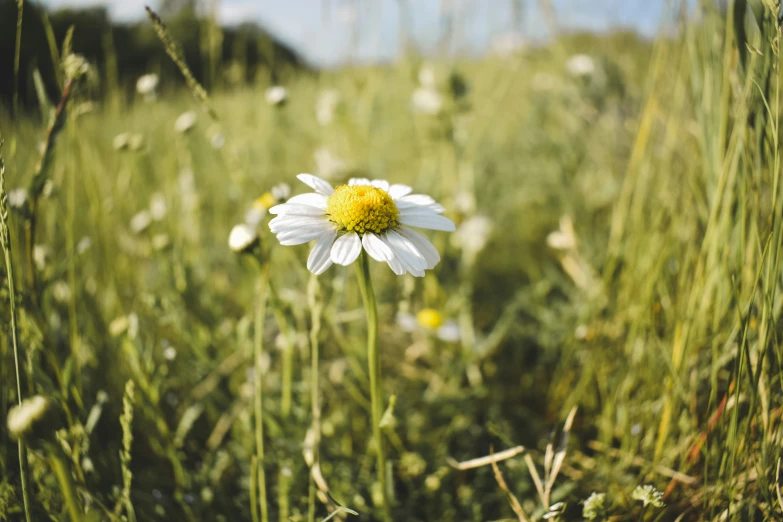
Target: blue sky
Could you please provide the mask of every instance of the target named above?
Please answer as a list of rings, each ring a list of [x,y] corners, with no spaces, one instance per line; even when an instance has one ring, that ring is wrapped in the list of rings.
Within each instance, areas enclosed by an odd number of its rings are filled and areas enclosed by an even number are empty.
[[[407,21],[405,25],[407,37],[427,53],[437,51],[445,28],[443,12],[451,13],[454,28],[451,51],[478,54],[492,49],[493,43],[511,33],[517,33],[528,42],[546,38],[548,32],[535,0],[211,0],[217,7],[221,21],[228,24],[255,20],[293,47],[313,63],[328,66],[349,61],[383,61],[393,59],[401,50],[402,30],[399,4],[406,5]],[[558,22],[561,26],[599,31],[615,27],[632,27],[646,35],[654,35],[667,11],[668,0],[553,0]],[[50,7],[107,5],[115,20],[132,20],[144,17],[144,4],[156,8],[160,0],[43,0]],[[523,5],[523,18],[515,24],[511,4]]]

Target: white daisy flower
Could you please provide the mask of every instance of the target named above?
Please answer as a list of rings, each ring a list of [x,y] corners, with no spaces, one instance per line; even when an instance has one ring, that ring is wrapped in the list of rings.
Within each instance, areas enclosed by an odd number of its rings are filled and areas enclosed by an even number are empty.
[[[130,225],[131,230],[135,233],[139,234],[143,232],[151,225],[152,221],[152,216],[148,210],[142,210],[136,214],[131,218]]]
[[[279,202],[283,202],[290,196],[291,188],[286,182],[282,182],[274,186],[273,186],[270,192],[273,197]]]
[[[7,202],[9,207],[16,209],[21,209],[26,203],[28,199],[28,191],[24,188],[16,188],[8,191],[7,196]]]
[[[578,77],[582,77],[592,75],[595,70],[595,64],[592,58],[585,54],[577,54],[570,57],[566,63],[566,70],[571,76]]]
[[[188,131],[195,126],[197,119],[197,114],[193,111],[186,111],[177,118],[175,122],[175,130],[179,133],[184,133]]]
[[[245,214],[245,224],[255,229],[260,223],[266,215],[270,208],[285,201],[290,194],[290,186],[285,183],[281,183],[274,186],[270,191],[265,193],[260,197],[255,200]]]
[[[577,242],[572,219],[567,215],[561,217],[559,230],[550,233],[547,237],[547,244],[555,250],[562,251],[566,251],[575,250]]]
[[[167,212],[167,205],[165,196],[160,192],[156,192],[151,196],[150,201],[150,217],[155,221],[160,221],[166,216]]]
[[[413,92],[412,99],[412,104],[415,111],[419,113],[430,115],[437,115],[443,107],[443,98],[435,89],[428,87],[420,87]]]
[[[270,105],[277,106],[282,104],[286,101],[287,97],[287,92],[285,87],[279,86],[274,86],[267,89],[265,93],[266,102]]]
[[[18,439],[24,436],[37,422],[43,418],[49,407],[49,402],[44,396],[36,395],[23,400],[20,404],[14,407],[8,412],[7,421],[8,431],[12,438]]]
[[[348,184],[335,188],[328,182],[310,174],[299,174],[298,178],[317,192],[294,196],[286,203],[271,208],[269,212],[278,216],[269,222],[270,228],[282,245],[296,245],[317,240],[307,262],[308,269],[316,275],[321,274],[334,263],[345,266],[355,262],[363,249],[375,260],[387,263],[396,274],[401,275],[407,272],[419,277],[424,276],[425,270],[434,268],[440,260],[440,255],[427,238],[408,227],[414,227],[452,232],[456,229],[452,221],[441,215],[446,210],[428,195],[412,194],[412,187],[399,184],[390,185],[387,181],[356,178],[349,180]]]
[[[245,224],[238,224],[233,227],[229,235],[228,243],[231,250],[238,253],[246,252],[253,247],[258,239],[256,232],[252,228]]]
[[[129,143],[130,133],[124,132],[115,136],[112,141],[112,145],[114,150],[123,150],[129,147]]]
[[[407,332],[421,331],[434,334],[439,339],[446,342],[456,342],[460,340],[461,336],[459,324],[454,319],[445,319],[441,313],[434,309],[430,308],[426,308],[419,311],[415,316],[411,314],[403,312],[398,312],[396,319],[398,326],[403,330]]]
[[[141,76],[137,79],[136,88],[138,93],[146,96],[150,95],[154,95],[159,82],[159,78],[157,74],[153,73],[149,73]]]

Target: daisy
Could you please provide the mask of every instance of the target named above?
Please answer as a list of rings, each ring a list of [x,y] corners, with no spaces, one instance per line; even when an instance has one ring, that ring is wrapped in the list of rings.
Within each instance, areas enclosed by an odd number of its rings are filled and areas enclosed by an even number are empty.
[[[136,85],[136,89],[139,94],[146,96],[154,96],[159,82],[159,78],[157,74],[153,73],[149,73],[141,76],[137,80]]]
[[[445,319],[441,313],[434,309],[430,308],[426,308],[419,311],[415,316],[409,313],[402,312],[398,312],[396,318],[398,326],[403,330],[407,332],[412,332],[421,331],[429,334],[433,334],[439,339],[446,342],[455,342],[459,341],[461,337],[459,325],[454,319]]]
[[[279,86],[273,86],[266,89],[265,96],[266,102],[270,105],[274,106],[278,106],[282,105],[286,102],[287,98],[287,91],[285,87]]]
[[[296,245],[318,240],[308,257],[307,268],[318,276],[335,263],[346,267],[358,258],[363,249],[373,259],[387,263],[397,276],[407,273],[420,277],[424,276],[425,270],[434,268],[441,258],[430,241],[410,227],[414,227],[452,232],[456,229],[453,222],[441,215],[446,210],[428,195],[412,194],[412,187],[399,184],[390,185],[387,181],[356,178],[349,180],[348,184],[334,188],[329,182],[310,174],[299,174],[298,178],[317,192],[294,196],[286,203],[271,208],[269,212],[278,216],[268,224],[282,245]]]

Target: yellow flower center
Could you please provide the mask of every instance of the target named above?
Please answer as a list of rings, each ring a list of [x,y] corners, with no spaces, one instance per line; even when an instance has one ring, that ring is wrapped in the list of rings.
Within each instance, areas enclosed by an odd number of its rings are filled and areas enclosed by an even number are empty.
[[[338,225],[341,230],[352,231],[362,234],[369,230],[378,233],[398,225],[399,210],[388,193],[376,187],[355,185],[353,186],[343,185],[337,187],[327,201],[327,212],[331,221]]]
[[[270,208],[278,203],[277,199],[269,192],[266,192],[260,197],[254,201],[254,206],[266,209]]]
[[[443,324],[443,317],[436,309],[427,308],[423,309],[417,313],[416,318],[419,324],[427,328],[436,329]]]

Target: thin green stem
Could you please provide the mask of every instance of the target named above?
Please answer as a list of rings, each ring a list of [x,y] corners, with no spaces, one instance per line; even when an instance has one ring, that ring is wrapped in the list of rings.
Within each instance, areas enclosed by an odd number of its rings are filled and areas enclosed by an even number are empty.
[[[57,453],[58,449],[51,449],[51,465],[64,497],[66,508],[72,522],[78,522],[82,520],[82,511],[76,495],[74,484],[72,478],[65,462]]]
[[[319,375],[319,344],[318,339],[321,327],[321,315],[322,307],[320,299],[320,288],[317,276],[313,275],[308,285],[308,302],[311,313],[311,328],[309,334],[311,353],[311,398],[313,441],[313,466],[317,465],[319,458],[319,448],[321,432],[320,424],[321,414],[319,394],[320,394]],[[314,479],[311,475],[310,494],[310,502],[308,512],[308,521],[313,522],[315,515],[314,503],[315,489]]]
[[[371,281],[368,257],[367,253],[362,251],[357,268],[358,280],[366,312],[367,322],[367,348],[370,384],[372,419],[372,431],[376,446],[377,466],[377,473],[383,497],[383,512],[385,520],[391,520],[390,513],[390,503],[386,477],[386,465],[382,432],[380,424],[383,412],[383,402],[381,384],[381,372],[378,345],[378,322],[376,301]]]
[[[256,455],[258,466],[258,491],[253,493],[259,495],[262,522],[268,522],[268,508],[266,496],[266,481],[264,465],[263,416],[263,378],[262,363],[264,322],[266,313],[266,301],[270,266],[268,262],[263,262],[261,266],[254,326],[254,339],[253,352],[255,375],[255,433]]]
[[[16,301],[13,269],[11,251],[10,232],[8,226],[7,195],[5,188],[5,172],[2,154],[2,139],[0,135],[0,241],[3,251],[7,274],[7,282],[9,291],[10,321],[15,370],[17,393],[17,401],[21,406],[22,400],[22,392],[17,334]],[[21,482],[26,521],[31,522],[30,498],[27,471],[27,453],[25,441],[19,439],[18,448]]]

